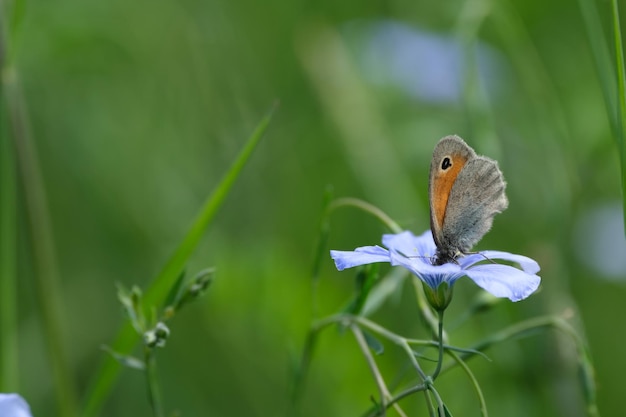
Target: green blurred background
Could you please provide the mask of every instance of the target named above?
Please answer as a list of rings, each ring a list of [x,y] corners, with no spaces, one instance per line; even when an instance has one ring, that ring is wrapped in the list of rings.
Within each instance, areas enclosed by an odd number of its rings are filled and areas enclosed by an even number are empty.
[[[618,157],[578,4],[570,1],[316,1],[64,1],[27,1],[13,48],[48,198],[61,285],[64,343],[81,398],[104,355],[99,345],[111,342],[125,318],[116,297],[116,282],[147,287],[176,247],[203,202],[275,99],[281,102],[270,127],[188,267],[191,273],[209,265],[217,268],[216,280],[206,296],[175,318],[167,348],[159,353],[159,372],[167,410],[180,410],[182,416],[284,416],[294,366],[311,320],[311,265],[318,236],[324,190],[332,184],[335,195],[359,197],[377,206],[415,234],[428,228],[427,176],[432,149],[441,136],[457,133],[478,151],[498,160],[508,183],[510,206],[478,246],[524,254],[541,263],[542,291],[519,303],[503,302],[451,334],[451,342],[462,347],[516,321],[545,314],[566,315],[586,335],[596,365],[599,409],[604,416],[619,415],[623,407],[626,275]],[[493,362],[476,359],[469,362],[484,389],[491,416],[585,416],[573,346],[568,339],[550,331],[519,341],[510,341],[487,351]],[[328,329],[319,341],[303,399],[304,416],[358,416],[367,409],[376,388],[352,335]],[[34,285],[29,238],[21,232],[19,251],[20,392],[30,403],[35,417],[56,416],[54,394]],[[332,216],[329,248],[346,249],[379,243],[385,227],[361,211],[343,209]],[[409,337],[429,337],[408,284],[373,317],[375,321]],[[107,416],[149,415],[142,373],[125,369],[100,415]],[[329,257],[323,264],[319,292],[321,314],[332,314],[353,295],[353,271],[336,272]],[[461,372],[453,371],[437,382],[454,416],[480,416],[473,390]],[[448,318],[459,317],[479,291],[468,279],[458,283]],[[378,359],[390,381],[405,365],[401,353],[391,346]],[[411,415],[425,415],[421,398],[404,400]],[[597,2],[605,23],[610,22],[608,2]],[[20,206],[20,229],[26,223]]]

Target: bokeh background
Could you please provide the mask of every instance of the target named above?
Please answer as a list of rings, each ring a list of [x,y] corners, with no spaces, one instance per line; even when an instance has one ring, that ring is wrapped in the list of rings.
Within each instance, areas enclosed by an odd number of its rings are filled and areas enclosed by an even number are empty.
[[[427,176],[432,149],[441,136],[458,133],[479,152],[498,160],[508,183],[509,209],[496,218],[493,229],[477,246],[525,254],[541,263],[542,290],[521,303],[503,302],[451,333],[452,343],[463,347],[516,321],[547,314],[566,315],[587,339],[596,366],[599,411],[607,417],[623,411],[626,273],[618,156],[578,3],[564,0],[370,1],[107,1],[27,1],[21,25],[13,40],[16,63],[47,195],[61,286],[64,343],[81,397],[104,355],[99,346],[111,342],[125,318],[116,296],[116,282],[147,287],[176,247],[204,201],[254,129],[276,100],[281,101],[269,128],[187,268],[192,273],[209,265],[217,268],[216,280],[206,295],[171,322],[172,336],[159,358],[159,372],[167,410],[179,410],[182,416],[285,416],[293,370],[311,320],[311,270],[325,191],[331,185],[336,196],[360,197],[382,209],[403,226],[419,234],[428,228]],[[585,416],[571,340],[550,331],[490,348],[491,363],[477,358],[469,362],[484,390],[492,416]],[[358,416],[368,409],[375,385],[351,335],[328,328],[317,347],[302,402],[304,416]],[[54,391],[35,291],[29,239],[22,231],[19,249],[20,390],[37,417],[56,415]],[[344,209],[332,215],[329,249],[346,249],[379,243],[384,226],[358,210]],[[429,336],[418,315],[412,287],[407,283],[372,319],[406,336]],[[100,415],[104,416],[149,415],[142,373],[125,369]],[[329,257],[322,266],[319,290],[320,314],[331,314],[344,306],[354,292],[354,272],[336,272]],[[453,415],[479,416],[473,389],[460,371],[442,376],[440,389]],[[448,319],[459,318],[479,291],[469,280],[458,282]],[[391,381],[406,364],[390,344],[378,361]],[[422,397],[403,402],[413,415],[424,415]],[[596,2],[608,29],[609,2]],[[20,231],[26,225],[20,204]]]

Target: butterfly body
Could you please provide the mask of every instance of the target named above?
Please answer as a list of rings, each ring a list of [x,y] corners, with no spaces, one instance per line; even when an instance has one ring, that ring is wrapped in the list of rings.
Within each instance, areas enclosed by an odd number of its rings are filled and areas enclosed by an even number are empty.
[[[431,230],[437,248],[434,263],[438,265],[455,261],[457,257],[469,252],[491,227],[494,216],[507,208],[508,202],[505,193],[506,184],[496,161],[476,154],[460,137],[454,135],[442,138],[434,149],[430,170],[429,189]]]

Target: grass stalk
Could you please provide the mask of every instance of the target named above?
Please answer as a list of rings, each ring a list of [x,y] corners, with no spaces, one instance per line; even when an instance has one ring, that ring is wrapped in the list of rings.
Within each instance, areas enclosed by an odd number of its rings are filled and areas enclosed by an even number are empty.
[[[213,192],[206,200],[198,215],[188,231],[162,270],[145,293],[144,300],[145,305],[159,306],[163,303],[172,287],[176,282],[189,258],[199,243],[201,238],[212,223],[215,216],[252,153],[263,136],[269,124],[276,106],[264,117],[246,143],[240,153]],[[100,367],[95,373],[87,393],[85,407],[83,413],[84,417],[91,417],[96,416],[110,392],[121,370],[121,365],[113,358],[106,356]],[[135,331],[129,323],[125,323],[118,333],[112,346],[113,350],[117,352],[130,352],[138,341],[138,337]]]

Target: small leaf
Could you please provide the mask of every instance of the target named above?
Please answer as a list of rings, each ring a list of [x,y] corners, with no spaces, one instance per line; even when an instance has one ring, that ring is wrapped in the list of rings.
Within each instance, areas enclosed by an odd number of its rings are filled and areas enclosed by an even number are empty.
[[[171,317],[185,305],[201,296],[211,283],[212,283],[215,271],[215,268],[207,268],[197,273],[195,277],[182,284],[182,287],[173,304],[169,305],[166,309],[167,318]]]
[[[437,362],[437,359],[430,358],[415,350],[411,350],[415,357],[421,359],[432,362]]]
[[[185,281],[186,273],[186,269],[183,269],[179,275],[179,276],[175,283],[170,290],[166,298],[164,305],[167,307],[176,305],[178,301],[181,296],[183,284]]]
[[[117,283],[118,293],[118,299],[122,305],[133,327],[138,334],[143,334],[145,326],[145,321],[143,318],[141,299],[142,294],[138,287],[135,287],[130,291],[124,287],[121,283]]]
[[[373,350],[376,355],[380,355],[384,353],[384,345],[376,338],[370,333],[364,330],[362,330],[365,340],[370,348],[371,349]]]
[[[121,364],[129,368],[140,370],[145,370],[145,363],[141,360],[132,356],[126,355],[121,354],[111,349],[109,346],[104,345],[100,347],[108,353]]]
[[[452,415],[449,410],[445,404],[443,404],[444,411],[444,415],[442,416],[441,415],[438,411],[438,414],[441,416],[439,417],[452,417]]]

